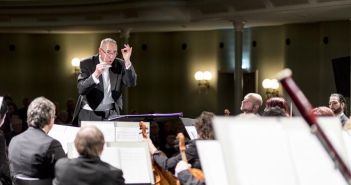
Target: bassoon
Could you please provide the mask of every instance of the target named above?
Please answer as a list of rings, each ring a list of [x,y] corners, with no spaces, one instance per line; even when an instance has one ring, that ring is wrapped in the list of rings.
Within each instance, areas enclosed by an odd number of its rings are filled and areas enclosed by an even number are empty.
[[[317,121],[316,116],[312,112],[312,107],[310,103],[303,93],[296,84],[292,78],[292,73],[290,69],[285,69],[276,75],[278,79],[281,83],[283,87],[289,95],[303,117],[310,127],[312,132],[316,135],[318,139],[326,151],[333,161],[335,165],[343,176],[349,185],[351,185],[351,173],[349,168],[334,147]]]

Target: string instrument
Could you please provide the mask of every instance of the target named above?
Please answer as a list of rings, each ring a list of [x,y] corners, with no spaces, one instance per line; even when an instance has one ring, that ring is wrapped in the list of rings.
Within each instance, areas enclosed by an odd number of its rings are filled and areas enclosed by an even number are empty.
[[[174,179],[173,175],[168,172],[164,170],[155,163],[153,161],[153,166],[152,164],[153,170],[155,181],[155,185],[174,185],[176,184],[176,180]],[[142,121],[139,122],[139,127],[141,131],[142,136],[144,139],[148,139],[147,128],[144,122]]]
[[[290,69],[286,69],[277,74],[278,78],[284,88],[292,99],[302,116],[309,125],[311,127],[311,131],[315,134],[330,157],[333,161],[335,165],[343,176],[349,185],[351,185],[351,174],[350,170],[343,159],[342,159],[340,155],[336,150],[324,132],[318,123],[316,117],[312,112],[312,107],[310,103],[291,77],[292,73]]]
[[[185,137],[184,137],[183,133],[178,133],[177,138],[179,142],[179,148],[182,160],[183,161],[187,163],[189,163],[188,162],[185,151],[186,151],[185,141]],[[189,168],[190,172],[197,180],[202,181],[205,179],[203,172],[199,169],[193,168]],[[180,184],[179,180],[177,183],[178,184]]]

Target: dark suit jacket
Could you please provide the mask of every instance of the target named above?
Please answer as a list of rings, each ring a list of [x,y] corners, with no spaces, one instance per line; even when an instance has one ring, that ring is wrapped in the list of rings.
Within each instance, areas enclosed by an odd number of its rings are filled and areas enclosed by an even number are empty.
[[[6,144],[4,135],[2,131],[0,129],[0,184],[9,185],[11,184],[11,178],[10,174],[8,158],[7,157]]]
[[[104,98],[104,94],[102,74],[99,78],[100,83],[96,84],[95,83],[92,77],[92,75],[96,69],[96,65],[99,64],[99,56],[95,55],[80,62],[80,69],[81,71],[78,77],[78,91],[80,96],[77,102],[76,109],[73,117],[75,118],[79,113],[80,109],[87,103],[94,111]],[[109,69],[109,74],[111,85],[111,91],[117,113],[123,108],[122,95],[122,90],[124,86],[131,87],[136,85],[137,75],[132,65],[128,70],[125,67],[124,61],[118,58],[116,58],[112,65]]]
[[[29,127],[26,131],[14,137],[11,141],[9,145],[9,156],[11,175],[14,176],[20,174],[30,177],[39,178],[43,179],[46,178],[54,178],[54,166],[57,160],[66,156],[62,147],[60,143],[56,140],[47,135],[44,131],[38,128]]]
[[[80,156],[80,157],[73,159],[69,159],[65,158],[58,161],[55,166],[55,174],[54,185],[123,185],[125,184],[122,170],[114,167],[100,160],[98,157],[94,158],[89,158]]]

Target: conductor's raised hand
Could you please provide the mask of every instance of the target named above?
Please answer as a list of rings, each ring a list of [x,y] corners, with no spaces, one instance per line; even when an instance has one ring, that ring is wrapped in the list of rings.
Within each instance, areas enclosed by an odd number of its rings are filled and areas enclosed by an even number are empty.
[[[132,52],[132,47],[129,46],[129,44],[124,44],[124,48],[121,49],[121,52],[123,56],[123,58],[126,63],[130,63],[131,62],[130,59]]]

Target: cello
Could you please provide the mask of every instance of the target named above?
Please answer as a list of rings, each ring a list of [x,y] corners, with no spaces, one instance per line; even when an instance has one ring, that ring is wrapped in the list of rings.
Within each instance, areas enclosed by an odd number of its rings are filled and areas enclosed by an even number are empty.
[[[185,141],[185,137],[184,137],[183,133],[178,133],[177,136],[177,138],[179,142],[179,148],[182,160],[183,161],[187,163],[189,163],[188,162],[185,151],[186,151]],[[203,172],[199,169],[193,168],[189,168],[190,173],[198,180],[200,181],[204,181],[205,178]],[[177,181],[177,185],[180,185],[180,183],[181,182]]]

